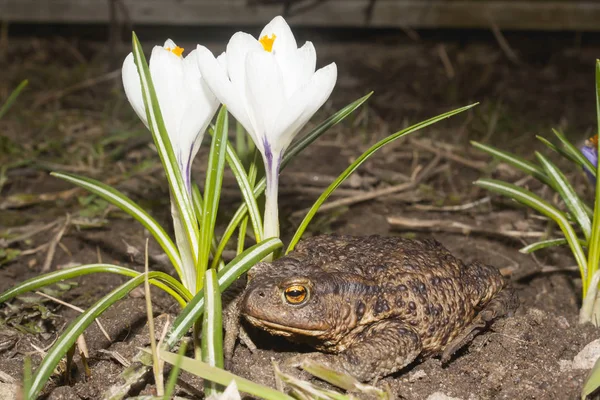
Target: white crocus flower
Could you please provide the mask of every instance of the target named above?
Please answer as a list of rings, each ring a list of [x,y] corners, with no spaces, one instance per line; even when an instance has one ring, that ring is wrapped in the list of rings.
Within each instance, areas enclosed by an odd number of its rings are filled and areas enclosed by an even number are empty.
[[[190,52],[186,57],[182,56],[184,50],[169,39],[163,46],[155,46],[150,57],[149,68],[164,123],[185,185],[190,198],[192,194],[191,177],[192,162],[198,151],[206,129],[217,109],[219,102],[203,80],[197,65],[197,51]],[[176,241],[183,264],[182,279],[184,284],[191,292],[195,293],[196,278],[194,260],[182,222],[177,208],[172,199],[171,206]],[[126,95],[134,110],[148,128],[148,123],[137,66],[135,64],[134,57],[131,52],[125,59],[122,70],[122,78]]]
[[[312,42],[306,42],[300,49],[285,19],[279,16],[264,27],[258,40],[246,33],[238,32],[233,35],[227,46],[226,52],[217,60],[209,50],[202,46],[198,46],[198,63],[200,70],[208,85],[217,97],[249,133],[263,157],[267,180],[264,226],[264,237],[279,237],[279,229],[277,199],[278,189],[278,177],[282,155],[294,137],[330,96],[337,78],[336,64],[332,63],[316,71],[316,54]],[[226,63],[220,59],[226,57]]]
[[[165,126],[183,178],[189,193],[191,193],[191,164],[199,149],[205,131],[215,113],[219,103],[204,81],[197,66],[197,50],[190,52],[186,57],[182,56],[184,49],[176,45],[172,40],[168,39],[163,46],[155,46],[150,57],[149,68]],[[131,52],[125,59],[122,70],[122,78],[126,95],[135,112],[148,128],[147,117],[142,95],[140,80],[133,56]]]

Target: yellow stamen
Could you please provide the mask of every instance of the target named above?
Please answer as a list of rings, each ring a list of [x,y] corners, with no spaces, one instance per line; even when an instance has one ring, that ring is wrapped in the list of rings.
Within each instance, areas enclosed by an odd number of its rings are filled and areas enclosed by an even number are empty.
[[[170,51],[174,54],[179,57],[181,57],[185,49],[178,46],[174,46],[176,47],[172,49],[169,47],[164,48],[168,51]]]
[[[588,139],[588,140],[592,146],[587,146],[590,147],[597,147],[598,145],[598,134],[597,134],[592,137]]]
[[[259,39],[259,43],[263,46],[264,50],[268,52],[272,52],[273,45],[276,38],[276,35],[273,33],[270,37],[267,35],[264,36]]]

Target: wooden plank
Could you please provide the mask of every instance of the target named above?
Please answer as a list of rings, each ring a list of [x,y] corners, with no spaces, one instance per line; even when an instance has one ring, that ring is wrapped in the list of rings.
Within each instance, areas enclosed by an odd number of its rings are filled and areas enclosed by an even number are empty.
[[[292,24],[298,26],[357,27],[465,28],[487,28],[493,23],[502,29],[573,30],[600,31],[600,1],[501,0],[375,0],[369,21],[365,14],[370,0],[334,0],[322,1],[311,7],[315,0],[306,1],[298,0],[293,5],[305,10],[287,19]],[[208,25],[262,25],[276,15],[283,13],[283,6],[272,0],[123,0],[134,24]],[[0,19],[7,21],[52,23],[107,23],[108,15],[108,0],[0,0]]]

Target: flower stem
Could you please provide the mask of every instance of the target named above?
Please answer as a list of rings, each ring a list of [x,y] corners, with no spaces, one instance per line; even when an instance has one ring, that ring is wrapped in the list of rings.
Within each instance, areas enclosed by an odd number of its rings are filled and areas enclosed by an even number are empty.
[[[265,158],[266,182],[265,199],[264,230],[263,238],[279,237],[280,233],[279,227],[278,208],[278,190],[279,176],[280,156],[275,159],[268,154]]]

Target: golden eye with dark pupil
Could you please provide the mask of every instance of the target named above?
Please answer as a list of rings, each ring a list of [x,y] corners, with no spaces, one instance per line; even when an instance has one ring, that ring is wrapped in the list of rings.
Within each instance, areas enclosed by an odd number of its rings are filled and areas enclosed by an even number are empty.
[[[285,289],[284,293],[286,301],[291,304],[297,304],[302,303],[305,299],[307,295],[307,291],[305,287],[300,285],[294,285]]]

